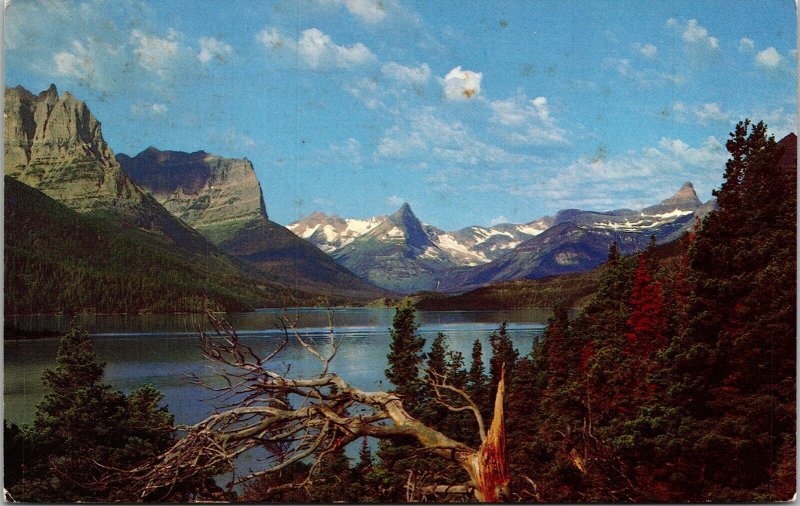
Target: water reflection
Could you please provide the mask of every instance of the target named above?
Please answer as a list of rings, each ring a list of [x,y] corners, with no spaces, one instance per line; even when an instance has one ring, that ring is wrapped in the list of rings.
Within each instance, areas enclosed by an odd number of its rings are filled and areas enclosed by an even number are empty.
[[[92,332],[98,357],[106,363],[106,380],[116,388],[128,391],[148,382],[163,392],[166,400],[178,423],[195,423],[213,411],[213,403],[205,400],[211,393],[188,382],[189,374],[213,381],[212,364],[200,353],[195,327],[205,323],[201,315],[90,315],[78,317],[78,323]],[[330,369],[360,389],[388,389],[384,375],[390,343],[389,329],[394,313],[392,308],[335,309],[333,316],[335,337],[344,341]],[[473,340],[481,339],[485,354],[488,349],[488,337],[501,321],[509,321],[509,333],[520,354],[527,354],[544,328],[548,313],[540,310],[470,312],[418,312],[417,321],[421,324],[419,332],[430,343],[437,332],[444,332],[452,349],[463,354],[468,366]],[[32,420],[36,405],[45,393],[41,383],[41,372],[53,365],[58,345],[57,338],[30,341],[5,341],[4,386],[5,418],[17,423],[27,423]],[[264,310],[256,312],[226,315],[244,341],[260,353],[272,350],[282,339],[280,331],[275,328],[280,310]],[[291,342],[273,362],[272,368],[294,377],[318,373],[321,365],[295,342]],[[303,309],[290,311],[298,318],[298,327],[303,335],[324,343],[328,334],[328,315],[326,310]],[[11,317],[8,322],[25,329],[50,329],[64,331],[69,327],[70,318],[65,316]]]

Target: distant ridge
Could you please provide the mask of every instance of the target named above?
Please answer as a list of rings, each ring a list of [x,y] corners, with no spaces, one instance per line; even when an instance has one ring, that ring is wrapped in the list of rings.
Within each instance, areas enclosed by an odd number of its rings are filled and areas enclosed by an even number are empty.
[[[385,296],[386,292],[369,284],[335,262],[323,252],[279,224],[269,220],[261,186],[257,179],[253,165],[249,160],[226,158],[201,151],[190,153],[175,151],[162,151],[152,146],[133,157],[121,154],[117,157],[125,171],[143,188],[174,215],[198,231],[224,251],[250,264],[269,278],[290,285],[327,294],[332,298],[348,297],[357,300],[366,301]]]

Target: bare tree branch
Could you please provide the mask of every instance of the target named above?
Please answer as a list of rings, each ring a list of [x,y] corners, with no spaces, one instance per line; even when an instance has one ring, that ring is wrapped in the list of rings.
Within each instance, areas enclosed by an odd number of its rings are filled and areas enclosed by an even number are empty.
[[[186,428],[186,435],[155,460],[135,469],[111,474],[106,480],[115,480],[121,496],[139,500],[163,499],[174,486],[201,475],[235,469],[235,459],[252,450],[268,448],[269,454],[261,461],[261,468],[234,479],[230,486],[285,469],[295,463],[314,457],[311,473],[319,467],[322,457],[340,447],[365,436],[384,439],[414,438],[424,450],[462,467],[471,479],[469,490],[478,501],[494,501],[509,499],[503,411],[504,379],[499,383],[492,423],[487,435],[479,410],[466,392],[448,384],[445,376],[429,375],[429,379],[442,403],[444,391],[460,396],[467,404],[448,408],[458,411],[471,410],[478,422],[482,443],[477,450],[425,425],[407,412],[400,398],[390,392],[362,390],[352,386],[328,369],[342,342],[336,340],[332,327],[328,333],[330,351],[325,354],[314,339],[302,337],[297,321],[284,312],[279,325],[284,339],[262,359],[251,347],[241,342],[237,333],[228,322],[212,313],[208,315],[213,332],[200,331],[201,348],[205,356],[221,365],[224,373],[236,379],[215,390],[230,395],[230,405],[192,426]],[[291,337],[323,365],[318,376],[292,378],[271,368],[270,364],[287,345]],[[409,478],[410,493],[415,496],[425,492],[420,476]],[[305,480],[281,485],[280,490],[306,487],[311,477],[310,473]]]

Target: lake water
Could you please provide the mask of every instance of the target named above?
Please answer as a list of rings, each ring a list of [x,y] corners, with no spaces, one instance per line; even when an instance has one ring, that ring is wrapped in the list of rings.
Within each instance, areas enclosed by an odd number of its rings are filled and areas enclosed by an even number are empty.
[[[214,410],[210,391],[189,383],[188,378],[193,374],[205,379],[213,379],[212,362],[203,357],[198,346],[197,325],[206,326],[203,315],[92,315],[78,317],[78,323],[92,335],[97,355],[106,365],[106,381],[115,388],[127,392],[143,384],[152,384],[161,391],[178,424],[197,423]],[[372,390],[389,388],[384,375],[391,338],[389,332],[394,312],[392,308],[336,308],[332,314],[335,336],[344,340],[330,369],[355,386]],[[516,311],[418,312],[419,333],[430,343],[438,331],[447,334],[450,348],[463,353],[468,368],[473,340],[479,338],[483,344],[484,362],[488,364],[488,336],[504,321],[508,322],[509,333],[520,354],[527,354],[543,331],[550,312],[543,310],[514,310]],[[4,418],[19,424],[32,422],[36,406],[46,392],[40,381],[43,370],[54,365],[59,339],[4,341]],[[283,336],[274,326],[279,320],[280,310],[267,309],[249,313],[227,314],[227,319],[238,331],[242,340],[257,350],[266,351],[273,349]],[[288,371],[294,377],[318,373],[321,364],[298,344],[291,342],[273,361],[273,370]],[[301,334],[316,338],[321,343],[328,334],[328,312],[323,309],[304,308],[289,311],[297,319]],[[70,318],[62,316],[7,317],[7,323],[26,329],[47,329],[65,331],[69,328]]]

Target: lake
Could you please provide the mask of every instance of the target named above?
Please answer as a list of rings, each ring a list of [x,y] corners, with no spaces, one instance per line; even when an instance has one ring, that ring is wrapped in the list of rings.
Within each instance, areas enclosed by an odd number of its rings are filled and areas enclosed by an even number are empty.
[[[97,355],[106,365],[106,381],[115,388],[127,392],[143,384],[152,384],[165,395],[165,402],[180,425],[199,422],[214,410],[210,391],[189,383],[189,374],[208,380],[213,378],[212,362],[203,357],[198,346],[197,325],[207,327],[204,315],[80,315],[76,321],[92,335]],[[384,376],[391,339],[389,332],[394,314],[394,308],[336,308],[332,314],[335,337],[344,340],[330,369],[355,386],[373,390],[390,388]],[[438,332],[446,333],[450,348],[463,353],[468,368],[473,340],[481,339],[484,352],[484,363],[488,364],[488,336],[504,321],[508,322],[509,334],[521,355],[529,353],[535,340],[540,336],[551,313],[545,310],[515,310],[511,311],[477,311],[417,312],[418,333],[427,339],[426,350]],[[32,422],[36,406],[46,392],[40,381],[43,370],[54,365],[59,340],[55,339],[4,341],[4,418],[16,424]],[[272,350],[280,341],[283,334],[275,327],[282,310],[265,309],[253,312],[227,314],[226,318],[237,329],[243,342],[260,351]],[[319,373],[320,363],[293,340],[273,361],[273,369],[279,371],[289,370],[292,377]],[[326,309],[300,308],[290,310],[302,335],[316,338],[322,344],[328,334],[328,313]],[[23,329],[38,330],[46,329],[67,331],[71,318],[65,316],[10,316],[5,322]]]

